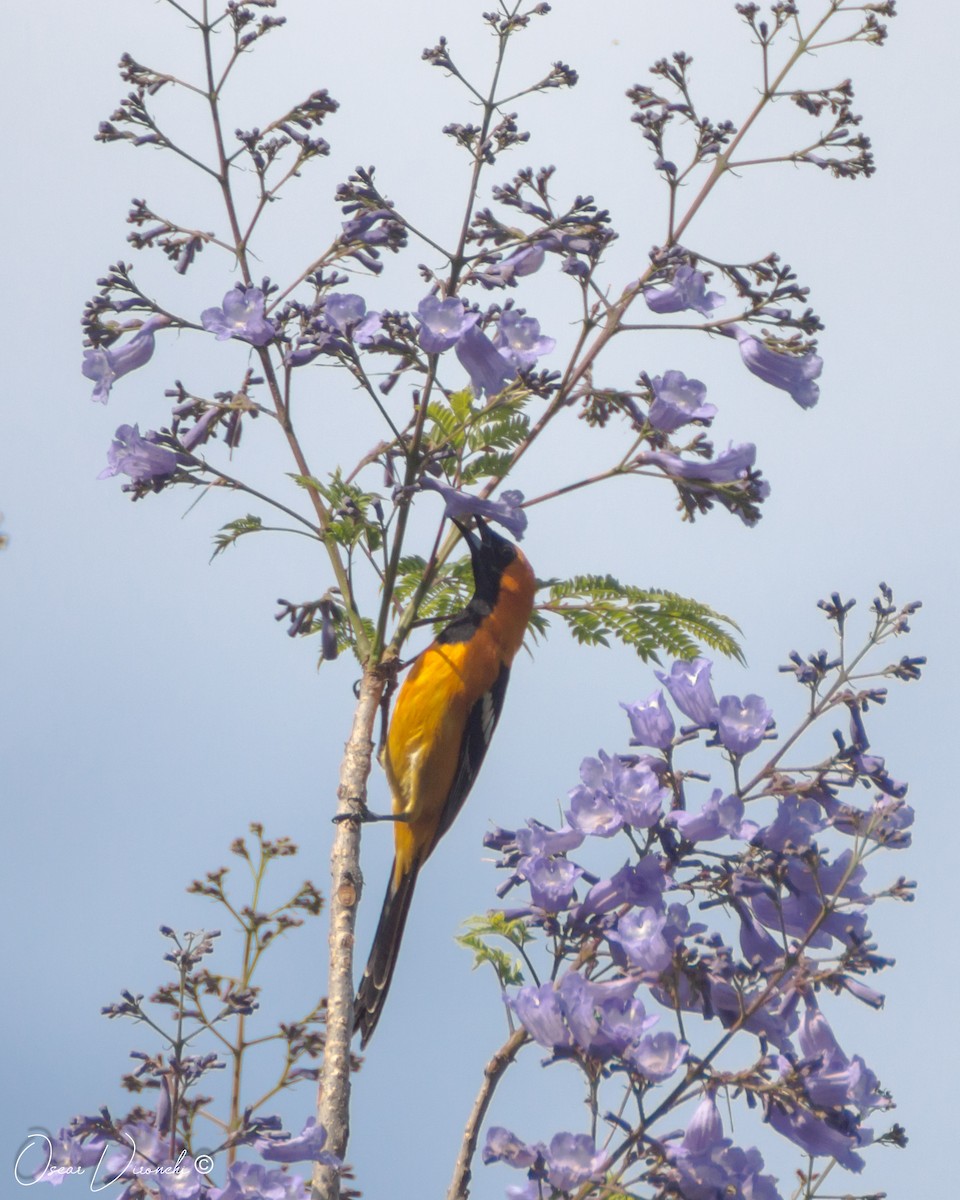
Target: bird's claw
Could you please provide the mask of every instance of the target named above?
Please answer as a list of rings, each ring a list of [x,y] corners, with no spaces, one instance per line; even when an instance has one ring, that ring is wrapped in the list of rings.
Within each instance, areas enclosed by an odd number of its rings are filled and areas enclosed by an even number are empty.
[[[386,821],[408,822],[409,818],[408,814],[403,813],[397,814],[377,814],[373,812],[362,802],[355,802],[356,807],[354,811],[337,814],[332,819],[333,823],[356,822],[362,824]]]

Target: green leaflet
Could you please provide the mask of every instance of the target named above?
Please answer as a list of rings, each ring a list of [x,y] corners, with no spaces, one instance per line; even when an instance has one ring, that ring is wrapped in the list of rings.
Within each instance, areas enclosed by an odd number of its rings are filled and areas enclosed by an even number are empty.
[[[537,605],[541,613],[556,616],[564,621],[577,641],[583,644],[608,646],[615,640],[634,649],[642,660],[659,662],[659,651],[675,658],[693,658],[705,647],[743,662],[742,648],[728,629],[740,630],[731,618],[698,601],[661,589],[645,589],[621,583],[611,576],[586,575],[563,581],[549,581],[549,599]]]

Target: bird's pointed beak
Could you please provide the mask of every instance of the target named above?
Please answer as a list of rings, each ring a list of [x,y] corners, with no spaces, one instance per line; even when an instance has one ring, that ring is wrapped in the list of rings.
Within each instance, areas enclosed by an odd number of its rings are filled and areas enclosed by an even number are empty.
[[[481,548],[481,543],[472,529],[460,519],[451,517],[451,521],[456,525],[472,553],[478,552]],[[480,518],[476,518],[479,527],[482,533],[485,527]]]

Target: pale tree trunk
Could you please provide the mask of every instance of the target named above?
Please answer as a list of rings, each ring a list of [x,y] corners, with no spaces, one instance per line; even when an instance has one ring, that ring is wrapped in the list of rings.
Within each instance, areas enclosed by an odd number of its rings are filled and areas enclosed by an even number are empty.
[[[362,886],[359,856],[361,827],[359,819],[343,819],[336,823],[331,858],[331,882],[328,900],[329,922],[329,967],[326,1039],[318,1093],[318,1121],[327,1131],[326,1149],[341,1157],[345,1155],[349,1134],[350,1066],[350,1045],[353,1034],[353,959],[356,910]],[[375,723],[385,684],[384,672],[375,667],[364,670],[352,727],[340,769],[337,816],[357,818],[365,808],[367,781],[371,770]],[[337,1172],[317,1163],[312,1180],[312,1200],[338,1200],[341,1186]]]

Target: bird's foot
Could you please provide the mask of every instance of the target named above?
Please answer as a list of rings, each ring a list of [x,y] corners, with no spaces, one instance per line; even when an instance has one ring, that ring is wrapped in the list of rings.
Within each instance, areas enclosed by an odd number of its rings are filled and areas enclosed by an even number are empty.
[[[354,811],[338,814],[332,818],[334,823],[355,822],[363,824],[386,821],[408,822],[409,818],[408,814],[403,813],[395,814],[377,814],[373,812],[362,801],[354,800],[355,807]]]

